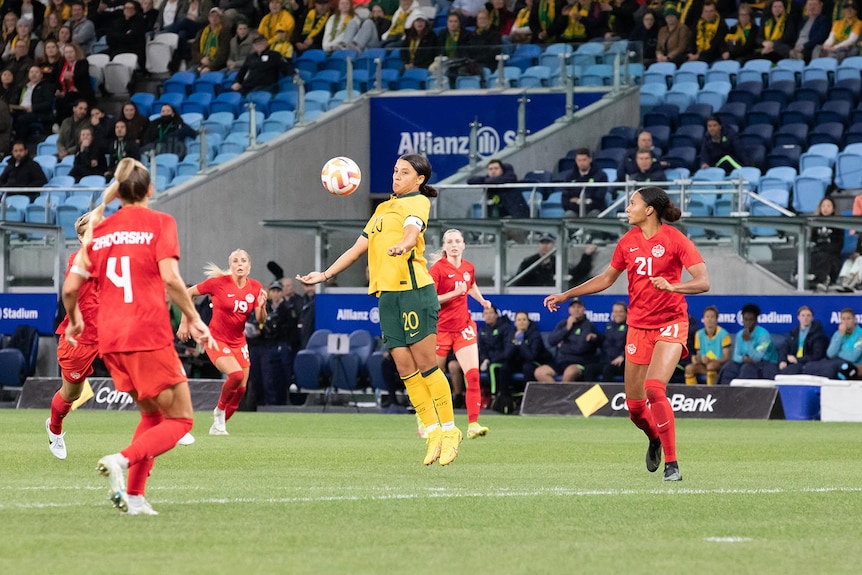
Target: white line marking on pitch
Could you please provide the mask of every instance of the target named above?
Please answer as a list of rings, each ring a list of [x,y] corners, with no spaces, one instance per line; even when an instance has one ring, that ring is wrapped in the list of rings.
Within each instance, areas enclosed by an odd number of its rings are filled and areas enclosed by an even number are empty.
[[[439,488],[430,488],[421,492],[378,495],[345,495],[341,494],[271,498],[250,497],[244,498],[204,498],[178,501],[153,499],[161,505],[206,504],[278,504],[353,501],[375,501],[446,498],[519,497],[523,498],[545,496],[590,497],[657,495],[713,495],[718,494],[759,495],[801,493],[853,493],[862,492],[862,487],[827,487],[792,489],[773,488],[769,489],[665,489],[643,490],[578,490],[561,486],[542,489],[525,491],[521,490],[503,490],[490,492],[464,491],[455,489],[443,490]],[[0,509],[30,509],[93,506],[93,502],[65,502],[0,503]],[[153,486],[150,491],[200,491],[199,487],[166,486],[162,487]],[[25,491],[35,491],[41,488],[31,486],[18,488],[0,487],[0,491],[16,490]],[[103,490],[105,487],[81,486],[76,489]],[[44,490],[55,490],[58,486],[53,485],[44,487]],[[371,491],[390,491],[386,488],[375,488]],[[68,491],[69,486],[64,486],[63,490]]]
[[[752,539],[748,537],[708,537],[704,539],[709,542],[722,543],[733,543],[750,542]]]

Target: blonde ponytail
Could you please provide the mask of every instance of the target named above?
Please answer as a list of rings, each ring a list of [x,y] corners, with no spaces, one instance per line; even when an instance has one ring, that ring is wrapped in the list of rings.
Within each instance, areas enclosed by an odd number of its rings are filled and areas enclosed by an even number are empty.
[[[213,262],[209,262],[204,266],[204,270],[206,277],[211,278],[221,277],[223,276],[230,275],[231,272],[221,268]]]

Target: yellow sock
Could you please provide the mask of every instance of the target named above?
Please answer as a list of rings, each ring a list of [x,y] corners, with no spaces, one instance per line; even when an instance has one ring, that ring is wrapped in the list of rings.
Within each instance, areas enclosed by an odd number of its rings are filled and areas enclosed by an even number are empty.
[[[711,386],[717,383],[718,377],[718,372],[716,371],[707,371],[707,386]]]
[[[416,411],[417,416],[421,419],[422,423],[427,427],[438,424],[438,416],[435,410],[431,394],[424,379],[418,370],[405,378],[402,378],[409,397]]]
[[[451,391],[448,380],[440,369],[437,366],[422,374],[422,376],[433,400],[439,420],[444,429],[446,429],[446,424],[454,422],[454,415]]]
[[[688,385],[697,385],[697,380],[695,375],[690,375],[686,374],[685,377],[685,384]]]

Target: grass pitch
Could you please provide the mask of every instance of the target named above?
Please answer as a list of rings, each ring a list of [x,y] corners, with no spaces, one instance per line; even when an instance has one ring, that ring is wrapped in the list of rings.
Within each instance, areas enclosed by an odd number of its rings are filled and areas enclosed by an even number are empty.
[[[258,573],[343,574],[674,573],[703,575],[733,573],[858,573],[862,551],[862,468],[860,425],[811,422],[677,420],[682,484],[668,484],[644,469],[645,437],[626,419],[483,416],[491,430],[487,438],[464,440],[459,458],[449,467],[423,467],[424,443],[416,437],[413,416],[381,415],[238,413],[228,426],[231,436],[210,437],[208,413],[196,413],[195,445],[177,448],[157,460],[146,494],[159,517],[122,516],[107,501],[107,482],[94,471],[98,457],[125,448],[137,422],[137,413],[74,411],[66,421],[68,459],[60,462],[49,453],[44,425],[47,410],[2,410],[0,418],[0,574],[81,573],[249,575]],[[466,433],[466,417],[458,415],[458,423]]]

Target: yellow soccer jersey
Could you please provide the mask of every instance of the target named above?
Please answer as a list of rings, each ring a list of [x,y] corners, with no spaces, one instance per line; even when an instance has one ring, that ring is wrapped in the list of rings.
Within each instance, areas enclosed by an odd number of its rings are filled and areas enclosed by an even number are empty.
[[[433,283],[424,254],[425,246],[424,234],[430,211],[430,201],[418,191],[400,196],[394,196],[379,205],[363,231],[363,235],[368,238],[369,294],[378,294],[384,291],[403,291],[420,288]],[[412,250],[400,256],[390,257],[386,251],[400,242],[404,234],[404,223],[407,218],[412,216],[422,221],[423,227]]]

